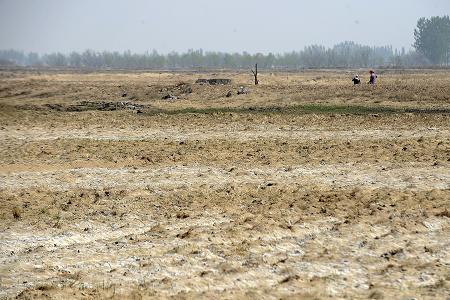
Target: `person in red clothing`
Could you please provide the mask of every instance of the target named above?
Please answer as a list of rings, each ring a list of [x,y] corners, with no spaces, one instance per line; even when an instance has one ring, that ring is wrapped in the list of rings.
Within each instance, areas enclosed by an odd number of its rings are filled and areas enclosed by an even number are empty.
[[[370,75],[370,78],[368,83],[374,85],[376,81],[377,77],[376,73],[372,70],[369,71]]]

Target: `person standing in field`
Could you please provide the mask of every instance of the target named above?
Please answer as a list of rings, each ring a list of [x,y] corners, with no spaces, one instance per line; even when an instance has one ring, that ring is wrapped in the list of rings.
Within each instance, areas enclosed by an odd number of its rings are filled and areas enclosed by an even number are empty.
[[[377,77],[376,73],[372,70],[369,71],[370,75],[370,78],[368,83],[374,85],[376,81]]]

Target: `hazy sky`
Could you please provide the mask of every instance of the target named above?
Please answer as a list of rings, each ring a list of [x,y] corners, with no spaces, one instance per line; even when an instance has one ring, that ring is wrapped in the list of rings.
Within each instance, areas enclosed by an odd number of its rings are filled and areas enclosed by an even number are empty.
[[[305,45],[316,44],[330,46],[342,41],[349,40],[368,45],[382,45],[391,44],[395,47],[409,47],[413,42],[413,31],[418,18],[450,14],[450,0],[279,0],[275,1],[261,0],[112,0],[0,0],[0,49],[12,48],[26,51],[47,52],[59,51],[63,52],[82,51],[86,49],[118,51],[129,50],[139,53],[154,49],[164,53],[172,51],[185,51],[189,48],[229,52],[284,52],[302,49]]]

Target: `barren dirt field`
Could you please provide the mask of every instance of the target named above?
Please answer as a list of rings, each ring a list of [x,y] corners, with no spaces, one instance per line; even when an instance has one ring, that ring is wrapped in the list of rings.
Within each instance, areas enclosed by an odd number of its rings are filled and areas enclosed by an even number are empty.
[[[450,299],[450,71],[405,70],[400,71],[380,70],[377,86],[352,86],[351,79],[355,71],[308,71],[296,73],[261,73],[259,86],[253,86],[251,73],[175,73],[0,70],[0,298],[37,299],[103,298],[124,299],[156,298],[206,299]],[[232,85],[195,85],[198,78],[231,78]],[[236,95],[240,86],[248,87],[249,94]]]

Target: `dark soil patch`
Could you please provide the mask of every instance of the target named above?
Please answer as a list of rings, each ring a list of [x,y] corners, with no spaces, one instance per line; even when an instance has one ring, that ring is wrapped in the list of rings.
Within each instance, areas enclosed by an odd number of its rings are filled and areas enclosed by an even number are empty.
[[[74,105],[52,104],[45,104],[41,106],[37,105],[24,105],[16,106],[16,108],[26,110],[51,110],[69,112],[77,112],[98,110],[99,111],[105,111],[128,110],[136,110],[144,108],[144,105],[129,103],[131,102],[108,102],[100,101],[102,102],[88,101],[83,101],[79,103]]]

